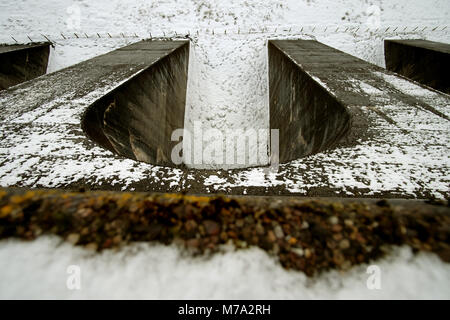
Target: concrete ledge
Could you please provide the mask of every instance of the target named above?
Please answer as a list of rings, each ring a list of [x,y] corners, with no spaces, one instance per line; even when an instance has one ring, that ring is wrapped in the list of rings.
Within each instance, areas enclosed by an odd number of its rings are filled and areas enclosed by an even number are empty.
[[[385,40],[384,44],[386,67],[389,70],[395,72],[413,80],[443,92],[450,94],[450,44],[435,42],[424,40]]]
[[[149,41],[119,49],[103,57],[112,63],[118,62],[123,56],[142,51],[145,55],[154,57],[154,62],[143,70],[92,104],[86,111],[82,120],[82,127],[87,136],[103,147],[117,154],[128,158],[153,164],[173,166],[170,156],[175,142],[171,142],[171,133],[176,129],[184,127],[184,120],[189,53],[189,42]]]
[[[48,42],[43,43],[33,43],[25,45],[0,45],[0,91],[23,82],[33,79],[46,73],[51,44]]]

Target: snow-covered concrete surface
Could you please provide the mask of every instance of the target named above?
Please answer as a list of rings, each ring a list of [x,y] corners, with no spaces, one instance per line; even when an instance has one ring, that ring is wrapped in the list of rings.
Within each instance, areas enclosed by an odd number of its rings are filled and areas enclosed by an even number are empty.
[[[0,93],[2,138],[0,145],[2,164],[0,172],[0,186],[43,187],[134,190],[149,191],[190,191],[199,193],[218,192],[269,194],[295,194],[315,196],[395,197],[424,198],[429,197],[448,198],[449,184],[449,140],[450,122],[448,116],[449,96],[433,91],[361,61],[361,66],[372,72],[361,73],[350,68],[332,76],[312,70],[309,74],[333,95],[338,88],[361,96],[361,105],[350,104],[346,107],[357,109],[368,122],[368,139],[362,137],[355,145],[338,148],[296,160],[280,166],[279,172],[267,174],[260,168],[237,171],[187,171],[156,166],[121,158],[97,146],[84,135],[79,124],[82,113],[91,103],[141,70],[143,66],[137,65],[122,71],[108,72],[102,69],[105,74],[99,78],[89,78],[97,60],[90,60],[73,68],[65,69],[37,79]]]
[[[170,246],[142,244],[137,244],[113,251],[109,250],[96,254],[84,249],[74,247],[57,237],[42,237],[32,242],[25,242],[17,240],[5,240],[0,243],[0,299],[7,299],[27,298],[32,299],[121,299],[311,299],[450,299],[450,266],[440,261],[438,257],[432,254],[413,255],[408,247],[396,248],[386,257],[370,264],[379,267],[381,289],[373,289],[367,282],[372,273],[367,273],[369,265],[361,265],[342,273],[331,271],[313,278],[307,278],[303,273],[285,270],[270,256],[263,251],[255,248],[235,251],[229,248],[222,253],[209,257],[191,258],[174,245]],[[69,266],[79,266],[81,290],[68,290],[67,282],[73,271],[68,272]]]
[[[50,58],[49,72],[53,72],[149,36],[175,37],[189,33],[192,39],[186,124],[199,120],[205,125],[223,130],[228,127],[256,128],[268,126],[268,99],[266,39],[305,38],[317,40],[382,67],[384,66],[383,43],[384,38],[424,39],[448,43],[449,36],[450,6],[448,0],[421,1],[401,0],[382,1],[337,0],[239,1],[166,0],[152,2],[141,0],[76,1],[68,0],[4,0],[0,4],[0,43],[46,41],[42,34],[57,42]],[[249,169],[224,175],[220,172],[195,173],[152,166],[117,157],[87,142],[81,142],[80,118],[83,111],[90,103],[120,83],[112,74],[94,92],[67,101],[60,95],[48,105],[37,105],[31,113],[21,109],[20,104],[36,98],[19,90],[17,100],[8,102],[7,116],[1,125],[0,186],[57,187],[86,185],[119,189],[187,191],[199,184],[208,192],[263,193],[296,193],[302,195],[314,195],[316,188],[330,188],[330,194],[364,196],[391,195],[405,197],[449,197],[449,147],[448,122],[425,111],[402,105],[399,111],[392,106],[391,115],[409,135],[399,134],[400,129],[381,119],[368,107],[367,114],[381,127],[397,134],[377,137],[377,143],[363,143],[351,149],[339,149],[298,160],[281,167],[278,174],[266,175],[262,169]],[[301,273],[287,271],[262,251],[254,249],[217,255],[210,259],[185,257],[177,247],[139,245],[131,246],[117,252],[107,251],[97,255],[61,242],[59,238],[43,238],[28,243],[12,240],[0,242],[0,298],[7,298],[291,298],[449,298],[450,269],[434,255],[421,254],[413,257],[406,247],[375,263],[382,269],[382,290],[367,290],[367,266],[357,267],[342,275],[332,272],[311,280]],[[448,116],[449,98],[394,76],[377,74],[396,88],[431,105]],[[72,264],[80,265],[82,272],[82,291],[69,291],[66,286],[67,267]],[[357,81],[354,88],[382,101],[384,92],[370,84]],[[341,160],[348,152],[356,155],[352,163]],[[0,107],[5,115],[4,101],[0,97]],[[427,141],[431,141],[426,148],[417,148]]]

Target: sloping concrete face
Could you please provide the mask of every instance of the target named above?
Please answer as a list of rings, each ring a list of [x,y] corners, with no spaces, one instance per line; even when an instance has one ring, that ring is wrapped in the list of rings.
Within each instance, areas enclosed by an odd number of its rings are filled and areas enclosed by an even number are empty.
[[[313,42],[301,42],[302,46],[298,46],[299,42],[277,41],[270,41],[268,45],[269,57],[270,125],[271,129],[279,129],[280,148],[279,146],[279,158],[282,163],[312,154],[333,146],[349,131],[349,125],[350,116],[346,108],[333,97],[311,77],[301,65],[292,60],[290,54],[297,54],[301,57],[309,55],[308,48]]]
[[[47,43],[40,43],[24,45],[0,45],[0,91],[23,82],[33,79],[46,73],[50,50],[50,43],[46,42]]]
[[[386,68],[391,71],[395,72],[413,80],[443,92],[450,94],[450,44],[436,42],[424,40],[385,40],[384,44]]]
[[[82,127],[87,136],[103,147],[117,154],[131,159],[159,165],[173,166],[170,155],[173,148],[176,143],[171,141],[171,135],[174,130],[184,127],[184,116],[189,55],[189,43],[181,41],[174,42],[166,41],[149,41],[117,50],[109,54],[111,61],[119,60],[133,51],[139,51],[154,58],[155,62],[91,105],[86,111],[82,120]]]
[[[362,96],[350,95],[343,87],[336,95],[323,86],[317,76],[330,76],[334,73],[347,72],[349,67],[353,70],[364,67],[365,63],[358,59],[315,41],[309,40],[272,40],[268,42],[269,58],[270,124],[271,129],[279,129],[280,135],[279,158],[282,163],[320,152],[336,146],[345,138],[349,137],[353,125],[353,132],[357,128],[361,130],[364,125],[364,120],[348,106],[361,104]]]

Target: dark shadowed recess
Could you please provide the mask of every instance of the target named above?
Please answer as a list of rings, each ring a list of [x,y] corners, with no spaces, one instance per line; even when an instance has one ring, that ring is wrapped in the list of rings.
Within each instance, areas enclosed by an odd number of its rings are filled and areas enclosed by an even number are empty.
[[[435,42],[424,40],[385,40],[385,54],[386,68],[391,71],[398,73],[408,78],[450,95],[450,44]]]
[[[3,90],[26,81],[33,79],[46,73],[47,69],[50,50],[50,45],[49,41],[44,43],[35,43],[23,45],[0,45],[0,90]]]

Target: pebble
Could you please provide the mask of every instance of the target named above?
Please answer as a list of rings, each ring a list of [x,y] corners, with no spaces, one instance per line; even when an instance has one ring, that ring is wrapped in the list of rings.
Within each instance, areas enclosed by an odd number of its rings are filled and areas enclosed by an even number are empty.
[[[258,235],[264,235],[265,231],[265,230],[261,223],[259,223],[255,226],[257,227],[255,228]]]
[[[257,246],[278,256],[283,266],[303,271],[309,276],[318,271],[336,267],[345,270],[356,264],[365,262],[390,251],[392,240],[380,238],[373,231],[377,231],[390,232],[391,219],[399,219],[395,216],[387,216],[384,211],[391,212],[392,209],[375,207],[376,216],[370,215],[371,207],[354,206],[345,212],[335,212],[343,206],[336,205],[334,213],[327,207],[311,204],[294,208],[281,209],[284,214],[275,214],[264,209],[258,209],[257,214],[238,204],[216,199],[213,206],[207,202],[188,204],[175,199],[155,204],[161,221],[155,222],[152,216],[145,215],[146,206],[154,206],[152,200],[138,208],[131,204],[126,213],[105,211],[100,206],[103,200],[94,205],[87,203],[94,211],[89,207],[83,207],[77,212],[78,205],[72,205],[76,210],[63,213],[73,221],[73,229],[67,229],[64,224],[46,225],[46,219],[23,225],[23,212],[13,218],[15,235],[27,239],[40,234],[40,228],[64,236],[68,243],[84,245],[87,250],[97,251],[125,243],[147,239],[152,231],[151,239],[168,243],[172,241],[198,253],[216,252],[224,242],[234,249]],[[450,221],[447,216],[439,216],[443,223],[439,220],[428,221],[426,216],[412,216],[405,215],[400,221],[399,229],[401,233],[392,239],[411,246],[420,250],[437,252],[442,260],[450,262],[450,248],[447,241],[450,231]],[[430,239],[424,242],[418,238],[419,227],[430,232]],[[137,232],[133,235],[128,231],[130,224],[143,225],[141,229],[131,228]],[[98,233],[97,239],[85,246],[85,240]],[[115,208],[113,199],[108,202],[108,208]],[[176,203],[176,208],[166,206],[171,203]],[[174,216],[176,210],[181,217]],[[0,226],[0,237],[4,230]]]
[[[274,232],[277,238],[280,239],[284,238],[284,233],[280,225],[278,225],[274,228]]]
[[[401,226],[400,229],[400,231],[404,236],[407,232],[407,230],[405,226]]]
[[[187,231],[189,231],[193,230],[197,228],[197,224],[194,220],[190,219],[191,220],[186,221],[185,226]]]
[[[307,249],[304,250],[304,253],[306,258],[310,258],[312,254],[311,250],[307,248]]]
[[[199,239],[192,238],[194,239],[190,239],[186,241],[186,246],[189,248],[198,248],[200,243]]]
[[[121,243],[122,241],[122,236],[120,235],[118,235],[114,237],[112,241],[113,241],[113,243],[117,245]]]
[[[339,246],[342,250],[348,249],[350,246],[350,241],[348,239],[344,239],[340,241]]]
[[[77,213],[78,214],[82,217],[86,217],[93,214],[95,212],[90,208],[82,208],[78,210]]]
[[[244,220],[242,219],[238,219],[235,224],[237,227],[242,228],[244,225]]]
[[[350,269],[352,265],[350,261],[346,260],[342,263],[341,268],[344,270],[346,270]]]
[[[85,249],[92,251],[97,251],[98,245],[95,243],[94,242],[87,244],[85,247]]]
[[[345,219],[344,222],[345,225],[350,227],[353,226],[353,221],[349,219]]]
[[[274,242],[276,241],[276,237],[273,231],[269,230],[271,231],[268,231],[268,239],[270,242]]]
[[[73,245],[76,245],[78,242],[80,238],[80,235],[77,233],[72,233],[67,236],[66,240]]]
[[[227,242],[228,238],[228,236],[226,232],[222,231],[220,235],[220,239],[224,242]]]
[[[210,220],[205,220],[203,223],[205,230],[208,235],[218,235],[220,231],[220,227],[218,223],[214,221]]]
[[[301,248],[293,248],[290,250],[299,256],[302,257],[304,254],[304,250]]]
[[[450,263],[450,248],[445,248],[447,249],[444,249],[438,252],[439,257],[445,262]]]
[[[339,212],[344,210],[344,206],[343,204],[339,202],[336,202],[332,204],[333,210],[337,211]]]
[[[283,210],[284,215],[285,213],[285,218],[288,219],[290,219],[292,216],[292,209],[288,207],[285,207]]]
[[[185,243],[185,241],[181,238],[179,237],[175,237],[173,241],[173,244],[177,246],[182,247]]]
[[[336,234],[332,234],[334,235],[332,236],[335,241],[340,241],[343,237],[341,233],[334,233]]]
[[[338,266],[340,266],[345,262],[345,258],[344,257],[340,251],[334,251],[333,254],[333,262]]]

